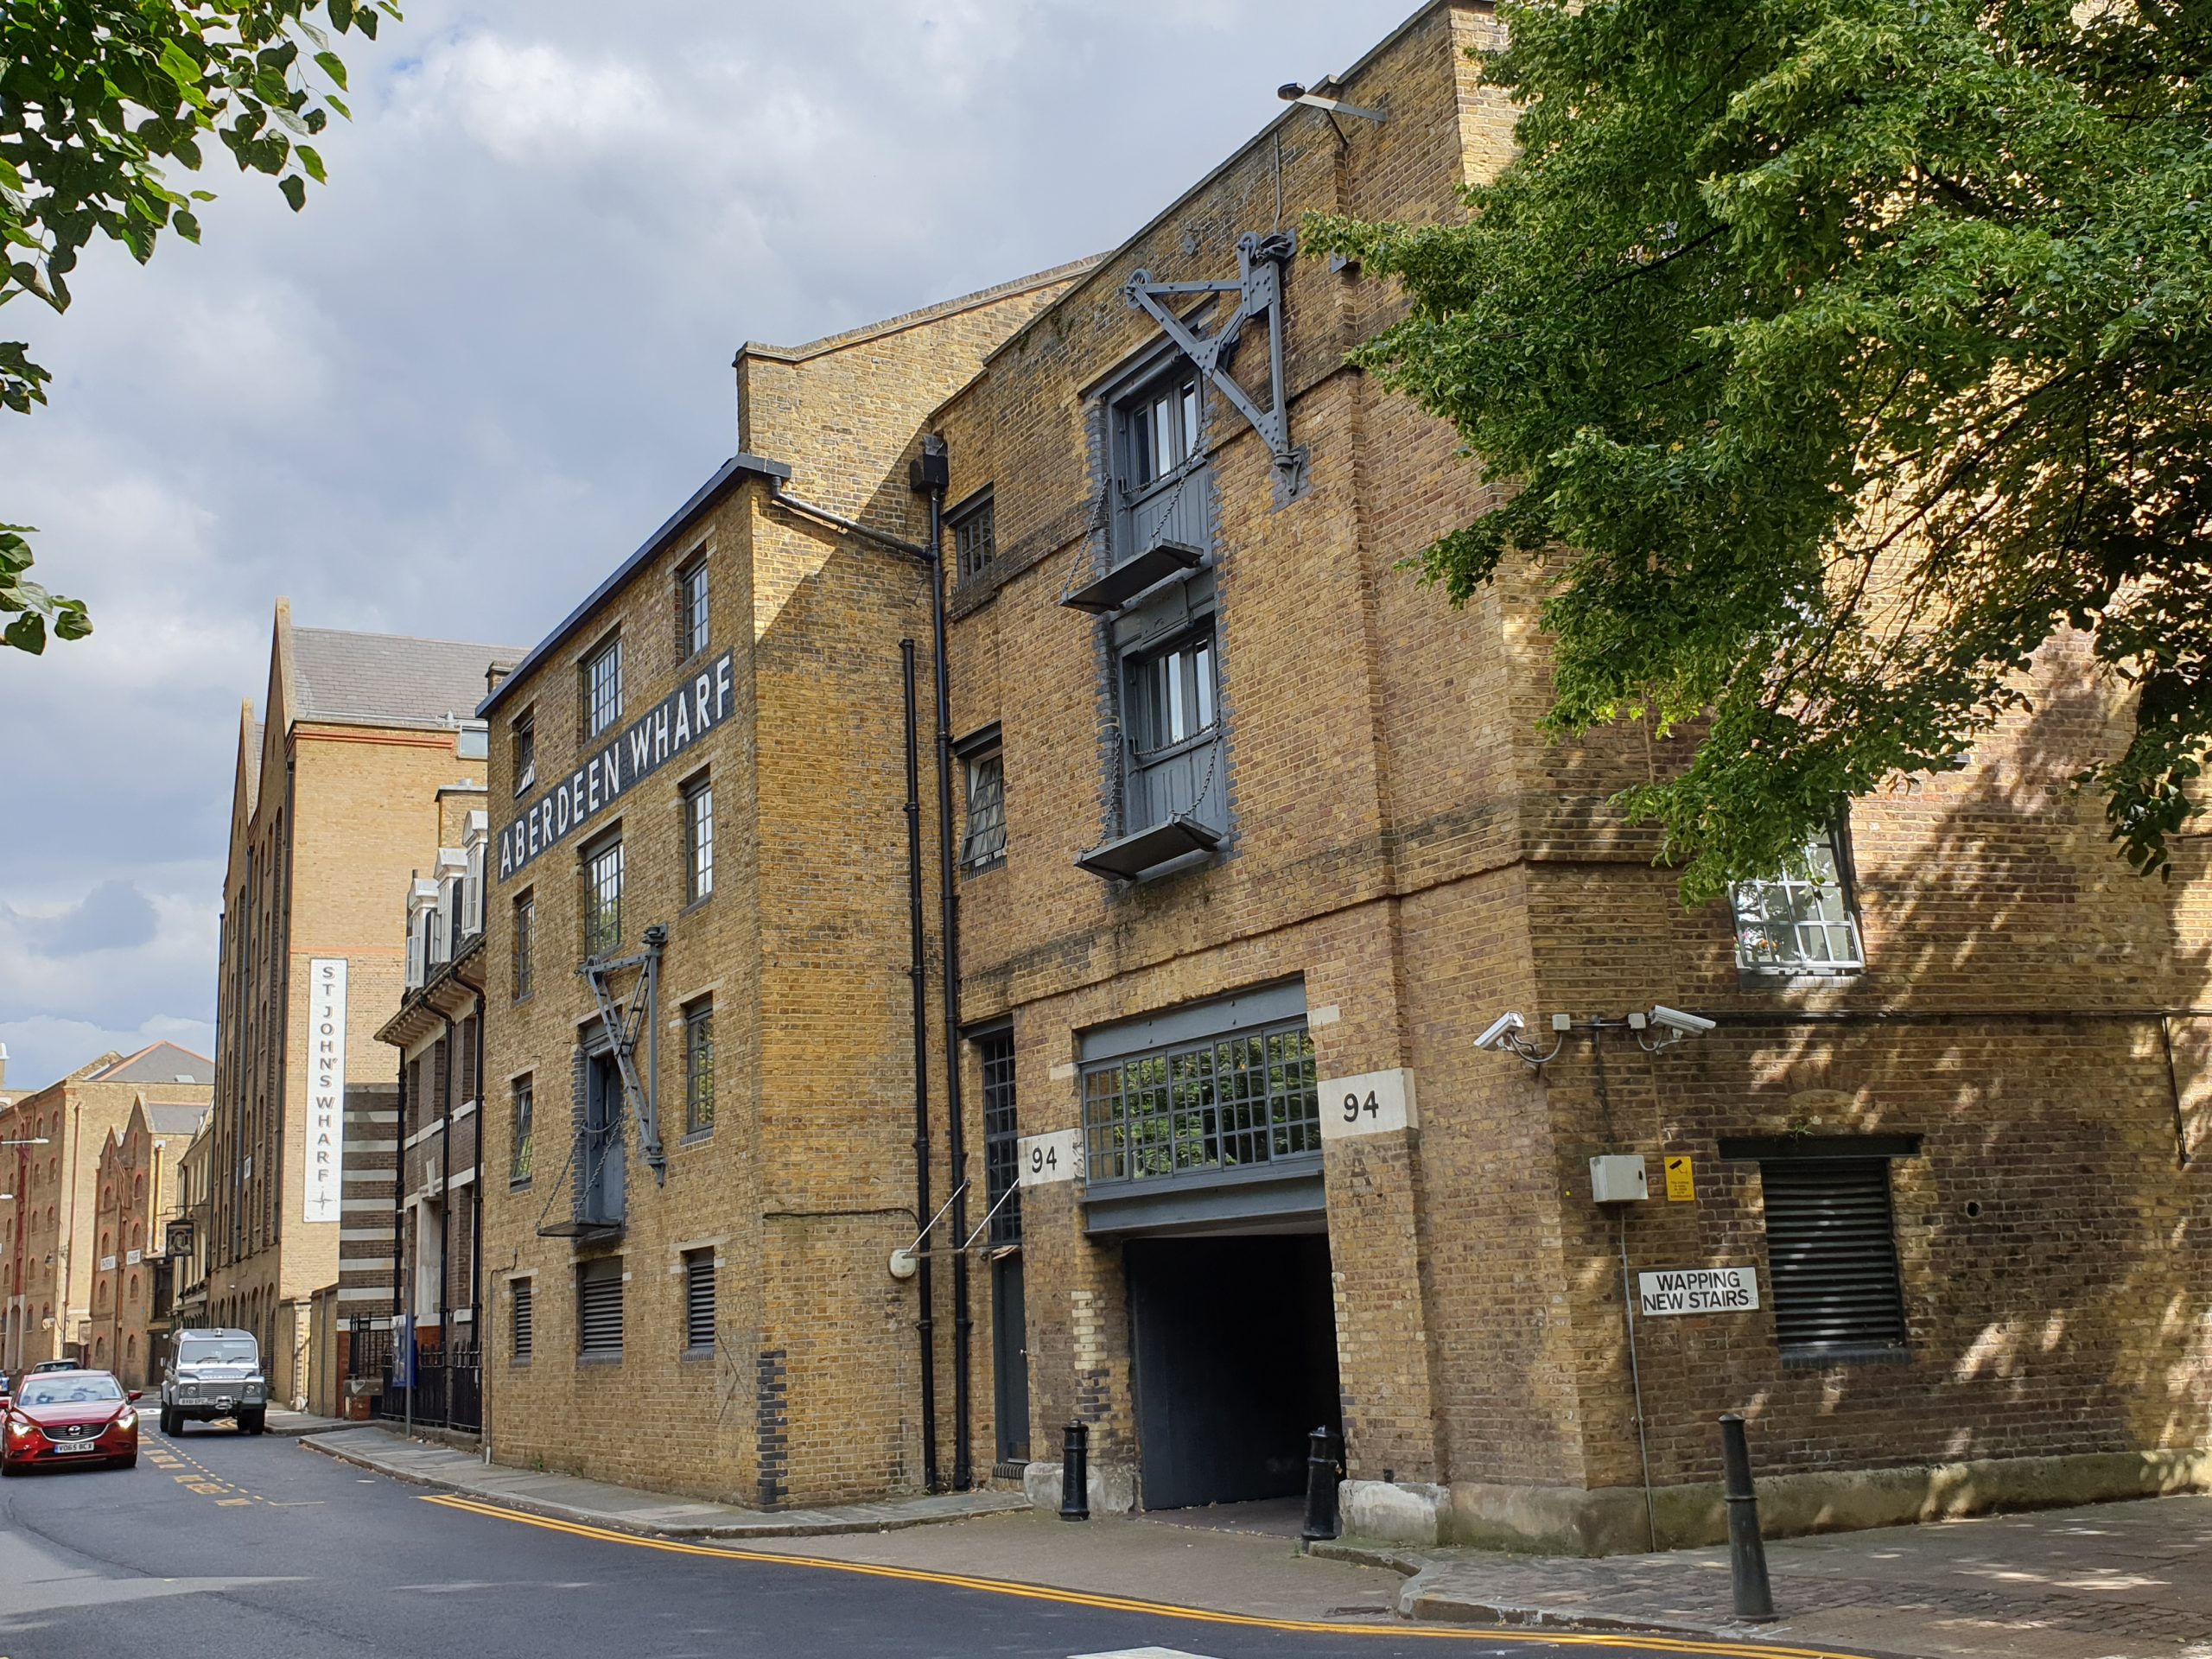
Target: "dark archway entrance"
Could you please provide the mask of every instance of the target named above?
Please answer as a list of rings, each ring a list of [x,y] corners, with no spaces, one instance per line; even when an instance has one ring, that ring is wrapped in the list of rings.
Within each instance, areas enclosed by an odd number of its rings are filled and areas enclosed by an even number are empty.
[[[1319,1425],[1341,1431],[1328,1241],[1324,1234],[1300,1233],[1252,1236],[1144,1238],[1126,1244],[1125,1262],[1132,1316],[1142,1503],[1155,1510],[1291,1496],[1305,1489],[1307,1436]]]

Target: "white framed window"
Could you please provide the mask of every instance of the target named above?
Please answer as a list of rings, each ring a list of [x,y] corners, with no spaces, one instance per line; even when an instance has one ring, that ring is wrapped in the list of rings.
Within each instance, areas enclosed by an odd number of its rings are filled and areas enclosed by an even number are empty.
[[[1782,974],[1847,974],[1864,969],[1865,955],[1851,882],[1847,817],[1842,813],[1807,846],[1807,872],[1736,883],[1732,891],[1738,967],[1746,971]]]
[[[686,903],[695,903],[711,895],[714,886],[714,798],[711,777],[702,777],[686,786],[681,798],[686,860]]]
[[[583,949],[588,957],[610,956],[620,946],[623,938],[624,843],[618,836],[587,854],[583,925]]]
[[[620,715],[623,703],[622,664],[622,643],[619,633],[607,641],[585,659],[580,673],[586,739],[595,738],[611,728]]]
[[[708,561],[703,549],[679,569],[675,578],[677,629],[677,661],[683,662],[706,649],[709,642],[709,606]]]
[[[536,775],[534,710],[525,710],[513,723],[512,728],[512,759],[515,779],[514,793],[518,797],[534,786]]]

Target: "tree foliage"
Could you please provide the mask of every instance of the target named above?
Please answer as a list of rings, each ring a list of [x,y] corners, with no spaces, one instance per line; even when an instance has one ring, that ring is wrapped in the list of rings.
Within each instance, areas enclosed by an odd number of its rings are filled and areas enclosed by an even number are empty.
[[[356,32],[373,40],[380,15],[398,16],[392,4],[351,0],[5,0],[0,13],[0,306],[29,294],[60,313],[70,304],[69,276],[95,235],[118,241],[143,264],[164,229],[198,241],[197,204],[213,198],[206,190],[179,191],[168,182],[172,168],[197,173],[209,147],[219,143],[242,171],[270,175],[296,212],[305,205],[307,182],[324,182],[325,165],[311,142],[334,113],[345,116],[346,67],[331,48],[331,35]],[[48,627],[64,639],[85,636],[92,627],[81,602],[55,597],[22,575],[32,561],[22,525],[0,527],[0,613],[12,613],[0,640],[34,653],[43,650]],[[0,341],[0,404],[20,415],[45,402],[50,377],[20,342]]]
[[[1493,183],[1468,191],[1469,222],[1427,228],[1321,220],[1310,240],[1401,279],[1412,308],[1357,359],[1459,429],[1474,455],[1517,487],[1509,504],[1428,549],[1424,574],[1462,602],[1512,554],[1549,553],[1556,573],[1543,617],[1556,639],[1555,734],[1630,719],[1709,722],[1686,769],[1626,798],[1631,816],[1660,824],[1689,899],[1800,861],[1834,798],[1954,763],[1995,720],[2022,705],[2031,657],[2063,629],[2084,630],[2097,664],[2135,693],[2133,741],[2083,777],[2103,791],[2113,835],[2138,868],[2159,869],[2212,736],[2212,6],[2172,0],[1522,0],[1500,8],[1510,35],[1484,73],[1519,104],[1518,156]]]

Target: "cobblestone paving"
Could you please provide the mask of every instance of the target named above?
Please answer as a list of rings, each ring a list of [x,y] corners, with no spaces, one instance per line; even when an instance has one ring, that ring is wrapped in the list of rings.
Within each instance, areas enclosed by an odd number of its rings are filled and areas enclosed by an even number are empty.
[[[1770,1570],[1783,1623],[1757,1629],[1781,1642],[1829,1642],[1911,1655],[2075,1659],[2212,1659],[2212,1497],[2190,1497],[1780,1541],[1769,1546]],[[1403,1610],[1425,1618],[1516,1623],[1602,1622],[1687,1630],[1744,1632],[1732,1615],[1726,1550],[1708,1549],[1591,1561],[1439,1551],[1401,1592]]]

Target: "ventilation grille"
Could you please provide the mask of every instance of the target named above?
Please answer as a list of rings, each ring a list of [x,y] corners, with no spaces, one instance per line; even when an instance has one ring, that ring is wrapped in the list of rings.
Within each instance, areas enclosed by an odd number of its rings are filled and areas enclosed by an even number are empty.
[[[620,1355],[622,1351],[623,1285],[620,1257],[588,1263],[579,1267],[579,1321],[582,1352],[586,1355]]]
[[[519,1280],[512,1282],[512,1330],[513,1356],[517,1358],[529,1358],[532,1351],[534,1318],[534,1286],[531,1281]]]
[[[1775,1160],[1761,1163],[1770,1265],[1777,1338],[1783,1350],[1904,1345],[1906,1330],[1894,1235],[1887,1157]]]
[[[683,1261],[685,1288],[685,1346],[693,1350],[709,1349],[714,1345],[715,1327],[716,1268],[711,1251],[687,1252]]]

